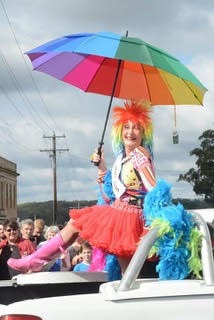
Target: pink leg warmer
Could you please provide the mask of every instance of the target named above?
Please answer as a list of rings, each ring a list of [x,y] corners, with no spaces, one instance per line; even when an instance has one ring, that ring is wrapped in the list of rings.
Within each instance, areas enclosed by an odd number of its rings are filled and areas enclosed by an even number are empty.
[[[19,259],[15,259],[11,258],[7,261],[7,264],[12,268],[21,272],[21,273],[25,273],[29,271],[34,272],[36,272],[41,271],[44,265],[61,254],[67,247],[62,238],[60,233],[58,233],[58,234],[46,243],[32,254],[23,258]]]

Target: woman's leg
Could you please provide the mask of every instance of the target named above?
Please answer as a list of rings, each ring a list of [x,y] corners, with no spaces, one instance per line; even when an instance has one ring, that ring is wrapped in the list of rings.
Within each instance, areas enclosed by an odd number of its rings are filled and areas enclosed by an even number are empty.
[[[78,235],[79,231],[74,227],[73,223],[73,219],[70,219],[63,229],[60,232],[62,238],[64,242],[67,247],[71,245],[76,239]]]
[[[124,274],[128,266],[131,259],[132,258],[124,257],[118,257],[118,261],[120,265],[122,274]]]
[[[37,250],[32,254],[20,259],[16,259],[10,258],[7,262],[10,267],[23,273],[30,272],[36,272],[41,271],[44,265],[53,259],[57,257],[70,245],[74,242],[78,235],[78,231],[73,225],[72,220],[70,220],[64,228],[58,234]]]

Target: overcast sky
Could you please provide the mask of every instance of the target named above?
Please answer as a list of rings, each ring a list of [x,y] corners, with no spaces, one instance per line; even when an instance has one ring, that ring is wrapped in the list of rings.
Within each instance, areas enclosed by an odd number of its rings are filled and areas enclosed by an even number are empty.
[[[214,101],[214,2],[209,0],[148,0],[125,0],[121,1],[109,0],[35,0],[0,0],[0,138],[1,142],[0,156],[17,163],[18,179],[18,203],[53,200],[53,175],[51,159],[49,153],[39,151],[52,148],[52,140],[43,136],[52,136],[54,131],[58,137],[65,134],[66,138],[57,138],[57,149],[69,149],[69,152],[57,152],[57,200],[71,200],[96,199],[96,168],[90,162],[90,156],[100,140],[109,101],[108,97],[87,93],[40,72],[34,71],[28,58],[24,53],[46,42],[62,36],[74,33],[108,31],[124,35],[128,29],[129,36],[138,37],[174,55],[185,64],[208,89],[204,99],[204,107],[196,106],[179,106],[177,113],[177,129],[179,133],[179,144],[172,144],[172,133],[174,129],[173,106],[161,106],[153,108],[154,134],[154,152],[157,177],[161,177],[173,184],[172,192],[174,197],[193,198],[192,186],[185,182],[177,182],[178,176],[195,166],[195,158],[189,156],[189,152],[200,144],[198,138],[206,129],[213,129]],[[112,164],[114,157],[111,151],[109,125],[104,142],[108,165]],[[122,106],[123,101],[113,99],[113,105],[119,102]]]

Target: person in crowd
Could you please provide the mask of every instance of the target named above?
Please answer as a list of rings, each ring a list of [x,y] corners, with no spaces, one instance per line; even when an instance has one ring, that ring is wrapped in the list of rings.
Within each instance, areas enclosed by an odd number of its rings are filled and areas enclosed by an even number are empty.
[[[33,234],[34,242],[36,245],[36,246],[41,242],[46,240],[44,236],[45,228],[46,228],[45,221],[43,219],[39,218],[34,220],[34,229]]]
[[[73,269],[74,272],[84,272],[89,271],[89,269],[92,259],[92,253],[93,249],[91,245],[87,242],[84,242],[81,247],[80,252],[80,253],[82,257],[82,261],[76,264]]]
[[[49,264],[45,266],[45,270],[52,271],[65,271],[70,270],[71,266],[70,259],[70,255],[67,249],[58,257],[58,256],[49,263]],[[59,233],[60,229],[56,225],[52,225],[46,228],[45,235],[44,235],[46,240],[39,243],[37,247],[37,249],[41,248],[44,245],[49,241],[55,236]]]
[[[68,250],[70,258],[71,266],[70,270],[72,271],[75,265],[80,262],[82,261],[82,256],[80,252],[81,248],[81,246],[85,241],[85,240],[78,236],[74,242],[69,246],[67,250]]]
[[[172,232],[173,236],[179,237],[179,243],[170,238],[172,251],[166,255],[163,249],[169,236],[163,237],[158,244],[162,250],[156,248],[156,253],[160,255],[159,269],[164,265],[164,271],[161,274],[161,278],[172,278],[185,277],[192,268],[189,263],[192,259],[192,253],[188,247],[191,231],[193,225],[188,214],[183,209],[172,204],[169,185],[163,181],[156,183],[153,161],[152,142],[152,125],[150,104],[144,101],[126,101],[123,107],[113,107],[112,145],[116,158],[111,171],[107,170],[103,146],[93,154],[92,161],[96,163],[98,170],[98,181],[103,204],[79,209],[71,209],[70,214],[70,219],[64,228],[49,242],[34,254],[23,259],[9,259],[8,262],[11,267],[22,272],[35,271],[40,271],[45,263],[51,260],[54,255],[58,254],[72,244],[79,235],[94,247],[116,256],[119,262],[122,273],[124,273],[141,239],[147,234],[155,219],[158,221],[167,220],[170,225],[172,224],[172,229],[177,226],[170,220],[170,216],[177,216],[178,211],[183,211],[179,216],[181,221],[178,232]],[[180,250],[177,255],[175,265],[178,269],[175,273],[171,262],[174,250],[181,249],[176,243],[183,246],[185,250]],[[170,205],[170,214],[164,215],[163,211],[168,209]],[[184,252],[188,252],[185,258],[181,257]],[[167,263],[170,270],[165,269]],[[185,225],[187,219],[189,223]],[[186,230],[181,229],[185,226]]]
[[[33,220],[29,219],[25,219],[20,222],[20,229],[21,237],[24,239],[28,239],[32,240],[33,233],[34,229],[34,224]]]
[[[29,255],[35,251],[35,247],[32,242],[28,239],[24,239],[20,237],[19,228],[19,226],[17,222],[13,220],[6,220],[3,225],[6,238],[1,241],[0,244],[0,280],[6,280],[10,279],[15,275],[16,275],[21,272],[16,272],[15,270],[10,268],[7,264],[8,259],[12,257],[15,258],[20,258]]]
[[[2,223],[0,223],[0,242],[6,238],[6,236],[4,232],[4,227]]]

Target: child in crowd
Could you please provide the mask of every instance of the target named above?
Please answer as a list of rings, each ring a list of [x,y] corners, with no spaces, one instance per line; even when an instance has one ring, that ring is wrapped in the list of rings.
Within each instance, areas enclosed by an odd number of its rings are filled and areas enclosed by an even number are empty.
[[[82,262],[76,264],[74,267],[73,271],[76,272],[84,272],[89,271],[89,269],[92,259],[92,252],[93,248],[92,247],[88,242],[84,242],[81,247],[80,252],[82,256]]]

